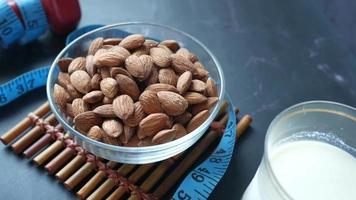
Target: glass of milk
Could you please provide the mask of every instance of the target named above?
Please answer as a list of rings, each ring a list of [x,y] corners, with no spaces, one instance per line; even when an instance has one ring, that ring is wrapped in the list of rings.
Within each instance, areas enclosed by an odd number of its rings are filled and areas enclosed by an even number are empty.
[[[265,140],[265,147],[263,157],[255,176],[242,197],[243,200],[288,200],[292,199],[299,200],[356,200],[356,109],[352,107],[334,102],[320,101],[312,101],[295,105],[285,110],[276,117],[269,126]]]

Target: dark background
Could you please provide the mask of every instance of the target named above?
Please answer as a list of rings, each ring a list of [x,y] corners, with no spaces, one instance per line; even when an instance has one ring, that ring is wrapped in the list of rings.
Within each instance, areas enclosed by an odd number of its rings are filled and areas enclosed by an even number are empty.
[[[242,114],[250,113],[254,119],[252,127],[238,142],[231,164],[226,174],[212,195],[211,199],[239,199],[255,173],[263,153],[263,145],[265,133],[269,124],[276,114],[291,105],[307,100],[330,100],[356,106],[356,74],[355,68],[356,42],[355,38],[356,28],[356,1],[338,0],[317,0],[313,1],[301,0],[297,1],[291,0],[222,0],[218,1],[212,0],[153,1],[123,0],[99,1],[81,1],[82,15],[80,26],[96,23],[105,24],[132,21],[148,21],[173,26],[194,36],[202,42],[215,54],[223,68],[227,82],[227,91],[232,97],[235,105],[241,109]],[[0,193],[3,199],[75,199],[74,195],[66,190],[61,184],[25,159],[14,155],[8,148],[1,144],[0,157]],[[35,67],[49,65],[56,55],[63,47],[63,39],[47,34],[41,40],[28,45],[0,51],[0,84]],[[31,111],[45,101],[45,90],[42,88],[28,94],[5,107],[0,108],[0,134],[4,133]]]

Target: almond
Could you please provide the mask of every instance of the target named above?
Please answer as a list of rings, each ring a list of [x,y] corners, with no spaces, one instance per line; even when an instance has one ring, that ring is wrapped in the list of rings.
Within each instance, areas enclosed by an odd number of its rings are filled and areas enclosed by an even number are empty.
[[[104,38],[103,44],[106,45],[117,45],[121,42],[123,38],[106,38],[105,40]]]
[[[187,132],[183,125],[176,123],[178,124],[173,125],[172,129],[175,130],[175,135],[176,133],[175,138],[177,139],[182,137],[186,135],[187,133]]]
[[[125,69],[120,67],[112,67],[110,70],[110,75],[113,79],[114,78],[117,76],[115,75],[122,74],[129,77],[129,78],[133,79],[133,78],[129,72]]]
[[[61,72],[68,72],[68,68],[73,59],[71,58],[62,58],[58,60],[57,64]]]
[[[159,43],[158,42],[154,40],[146,39],[144,43],[144,45],[150,48],[157,47],[157,46]]]
[[[165,40],[161,42],[160,45],[163,45],[169,48],[171,51],[176,52],[180,47],[177,41],[173,40]]]
[[[135,50],[132,54],[133,55],[139,56],[143,55],[147,55],[149,54],[149,50],[150,48],[144,45],[142,45],[142,46]]]
[[[71,99],[80,98],[82,97],[82,94],[76,90],[72,84],[68,84],[66,87],[66,91],[67,91],[71,98]]]
[[[198,113],[203,110],[209,110],[215,105],[218,100],[218,97],[211,97],[207,98],[207,101],[197,104],[194,105],[191,110],[192,114],[194,115]]]
[[[184,125],[185,125],[189,122],[192,117],[192,114],[188,112],[185,112],[182,114],[174,117],[174,122]]]
[[[145,85],[148,86],[153,84],[158,83],[158,71],[156,67],[152,67],[151,72],[151,73],[147,79],[145,81]]]
[[[192,73],[189,71],[187,71],[185,72],[179,76],[178,80],[177,81],[177,89],[181,95],[182,94],[185,93],[190,87],[192,79]]]
[[[105,68],[101,68],[99,71],[102,79],[109,78],[111,77],[110,70],[110,68],[108,67],[103,67]]]
[[[207,100],[207,97],[199,93],[195,92],[188,92],[184,94],[183,97],[187,100],[189,104],[198,104],[203,102]]]
[[[95,91],[92,91],[88,93],[82,97],[84,102],[89,104],[93,104],[99,102],[101,102],[104,97],[104,95],[102,91],[98,90],[93,90]]]
[[[188,50],[185,48],[180,48],[176,53],[176,54],[181,55],[192,62],[193,63],[197,61],[198,61],[198,59],[196,55],[192,53]]]
[[[118,83],[115,79],[111,78],[104,78],[100,83],[100,88],[103,94],[109,98],[114,98],[118,92],[119,88],[118,87]]]
[[[109,97],[104,96],[103,101],[102,100],[103,104],[112,104],[113,100],[112,98],[107,98]]]
[[[194,92],[204,93],[206,89],[206,85],[203,81],[196,79],[195,79],[191,81],[191,84],[189,89],[191,90],[189,91],[196,91]]]
[[[96,65],[101,66],[110,67],[119,66],[124,63],[125,59],[125,56],[116,51],[108,50],[104,50],[106,51],[97,51],[95,55],[94,54],[95,63]]]
[[[146,80],[150,75],[153,67],[153,60],[151,56],[146,55],[142,55],[138,58],[140,58],[143,68],[143,78],[138,77],[139,80],[142,81]]]
[[[172,141],[176,136],[176,130],[170,129],[167,129],[159,131],[156,135],[153,136],[152,141],[155,144],[160,144]]]
[[[134,55],[132,55],[128,57],[125,62],[125,66],[128,72],[134,77],[138,78],[139,80],[143,80],[148,77],[149,73],[148,75],[147,72],[146,72],[142,62],[141,63],[141,59],[138,56]]]
[[[141,46],[142,46],[145,41],[145,39],[143,35],[138,34],[134,34],[126,37],[119,43],[119,46],[125,48],[129,50],[132,50],[140,47]]]
[[[161,103],[161,107],[162,107],[166,114],[173,116],[177,116],[183,113],[184,113],[188,106],[188,104],[187,100],[180,95],[176,93],[168,91],[162,91],[157,93],[158,98],[160,103]]]
[[[89,110],[89,108],[88,104],[83,101],[83,99],[79,98],[77,98],[72,101],[72,106],[73,116],[75,117],[81,113],[85,112]]]
[[[105,133],[103,135],[103,140],[105,143],[117,146],[121,146],[122,144],[119,138],[120,137],[111,137]]]
[[[159,70],[159,76],[158,74],[159,82],[162,83],[163,83],[171,85],[176,86],[178,77],[177,76],[174,71],[175,70],[173,70],[169,68],[163,68]]]
[[[132,99],[130,96],[123,94],[125,95],[121,95],[115,98],[113,102],[113,106],[114,112],[120,119],[125,120],[133,114],[135,109],[134,108],[134,104]]]
[[[87,134],[87,138],[88,137],[92,139],[97,141],[101,141],[103,137],[104,133],[104,131],[98,126],[95,126],[91,127]]]
[[[134,109],[134,113],[125,120],[124,121],[125,125],[132,127],[138,126],[140,122],[145,116],[146,118],[146,114],[143,109],[139,101],[134,104],[135,111]]]
[[[146,137],[142,139],[141,138],[138,144],[139,147],[150,146],[154,145],[153,144],[152,139],[152,137]]]
[[[214,80],[210,78],[206,81],[206,90],[209,97],[217,97],[218,95],[218,93],[216,85]]]
[[[198,61],[198,58],[194,53],[190,52],[189,59],[192,63],[194,63]]]
[[[86,61],[84,57],[78,57],[76,58],[72,61],[68,67],[68,73],[70,74],[77,70],[85,70]]]
[[[195,74],[194,75],[196,78],[204,80],[205,79],[209,76],[209,72],[207,70],[200,68],[196,68]]]
[[[149,115],[142,120],[139,125],[139,130],[143,135],[148,136],[152,136],[154,135],[161,130],[165,129],[170,128],[170,120],[168,116],[166,114],[162,113],[155,113]]]
[[[103,43],[104,39],[101,37],[97,37],[99,38],[94,39],[91,43],[88,50],[88,55],[94,55],[98,49],[99,50],[103,45]]]
[[[171,60],[169,52],[161,48],[160,48],[155,47],[150,49],[150,54],[152,58],[155,65],[162,68],[167,67],[171,64]]]
[[[157,84],[152,84],[148,86],[145,90],[149,90],[154,92],[165,91],[169,91],[178,93],[178,90],[173,86],[168,84],[160,83],[155,83]]]
[[[86,133],[88,132],[90,128],[96,125],[98,125],[98,126],[102,124],[102,118],[93,112],[91,111],[87,111],[79,114],[74,118],[75,127],[78,131]]]
[[[181,55],[177,54],[173,54],[169,56],[172,60],[172,68],[179,74],[181,74],[187,71],[191,71],[194,75],[195,69],[193,63],[189,60]]]
[[[72,118],[74,118],[73,109],[72,104],[68,103],[66,104],[65,113],[66,115]]]
[[[91,83],[90,85],[91,79],[89,75],[86,71],[80,70],[75,70],[70,76],[70,80],[75,89],[84,94],[89,92],[91,89]]]
[[[113,46],[110,50],[110,51],[114,51],[121,55],[124,59],[127,59],[131,54],[128,50],[120,46]]]
[[[102,105],[97,107],[93,110],[93,112],[102,117],[109,118],[111,118],[116,117],[116,116],[113,109],[113,105],[111,104],[104,104],[106,105]]]
[[[167,47],[167,46],[160,44],[156,47],[164,49],[167,53],[168,52],[169,55],[173,54],[172,50]]]
[[[70,78],[68,73],[59,72],[57,82],[58,80],[58,84],[64,88],[66,88],[69,83],[70,85]]]
[[[189,133],[193,131],[201,125],[209,116],[209,112],[208,110],[204,110],[200,112],[191,119],[186,128],[187,132]]]
[[[100,89],[100,83],[102,79],[101,75],[97,73],[92,76],[90,84],[92,89],[96,90]]]
[[[70,98],[70,96],[65,89],[61,86],[57,84],[54,85],[54,90],[53,94],[55,102],[59,105],[59,107],[63,108],[63,110],[66,106],[66,105]]]
[[[125,125],[123,131],[124,129],[123,134],[121,134],[119,138],[120,140],[123,144],[127,144],[132,137],[132,135],[133,137],[135,133],[135,129],[134,127],[130,127]]]
[[[118,121],[114,119],[107,119],[109,120],[105,120],[102,124],[102,127],[105,133],[111,137],[115,137],[115,138],[120,136],[123,132],[123,125]]]
[[[99,51],[102,49],[107,50],[109,50],[115,46],[112,45],[103,45],[101,49],[98,50]]]
[[[156,113],[164,112],[162,111],[161,105],[158,99],[158,97],[156,93],[149,90],[145,91],[140,95],[140,96],[139,100],[143,110],[145,110],[143,111],[149,114]]]
[[[121,93],[129,95],[133,100],[137,100],[139,98],[140,92],[140,91],[135,81],[130,78],[127,76],[120,74],[119,74],[115,77],[117,82]]]
[[[95,63],[94,58],[94,56],[92,55],[88,55],[86,58],[86,63],[85,68],[89,75],[92,76],[96,73],[96,67],[94,61]]]
[[[135,135],[127,142],[129,143],[124,144],[124,146],[131,147],[138,147],[138,143],[140,142],[139,138]]]

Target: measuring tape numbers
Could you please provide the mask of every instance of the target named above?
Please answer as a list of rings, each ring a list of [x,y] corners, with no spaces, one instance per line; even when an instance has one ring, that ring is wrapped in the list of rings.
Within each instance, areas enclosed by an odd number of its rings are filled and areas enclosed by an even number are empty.
[[[0,0],[0,37],[1,43],[0,41],[1,46],[5,48],[17,41],[20,37],[21,38],[25,31],[21,22],[17,16],[12,9],[5,0]]]

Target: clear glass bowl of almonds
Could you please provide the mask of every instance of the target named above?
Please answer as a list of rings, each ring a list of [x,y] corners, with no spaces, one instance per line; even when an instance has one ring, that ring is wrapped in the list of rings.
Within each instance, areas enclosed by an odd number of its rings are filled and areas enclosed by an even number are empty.
[[[47,95],[52,110],[58,120],[79,145],[96,156],[106,159],[123,163],[142,164],[160,161],[179,154],[194,144],[206,131],[217,114],[224,95],[224,78],[222,70],[217,60],[207,47],[193,37],[179,30],[166,26],[148,23],[133,22],[116,24],[103,27],[87,33],[74,40],[61,51],[52,64],[47,81]]]

